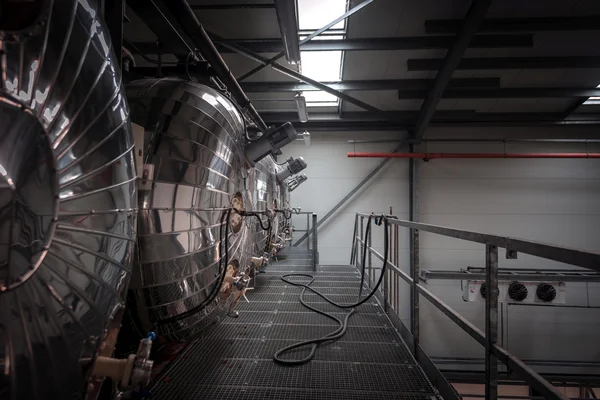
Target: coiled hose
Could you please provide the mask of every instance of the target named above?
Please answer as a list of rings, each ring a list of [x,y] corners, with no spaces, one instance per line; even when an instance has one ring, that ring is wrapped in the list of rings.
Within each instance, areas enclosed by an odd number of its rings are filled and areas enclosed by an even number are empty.
[[[315,280],[314,276],[307,274],[287,274],[281,277],[281,280],[291,285],[296,286],[303,287],[300,297],[301,304],[307,308],[313,311],[337,322],[339,326],[336,330],[320,338],[313,339],[302,341],[280,349],[273,355],[274,362],[289,366],[300,365],[310,362],[316,353],[316,349],[320,343],[336,340],[342,337],[347,331],[349,318],[355,313],[357,307],[366,302],[375,294],[383,280],[388,262],[388,224],[387,219],[383,214],[378,218],[373,215],[369,215],[368,221],[363,240],[363,248],[361,278],[357,302],[352,304],[340,304],[330,299],[310,286]],[[383,224],[384,228],[384,259],[381,274],[375,286],[367,296],[361,299],[365,270],[365,265],[367,250],[367,238],[370,232],[371,222],[372,218],[375,218],[375,223],[379,225]],[[306,290],[309,290],[325,300],[329,303],[341,309],[351,309],[342,320],[326,312],[316,309],[305,302],[304,297]],[[299,359],[286,359],[280,358],[283,354],[292,350],[303,347],[311,344],[311,351],[306,357]],[[296,277],[309,278],[310,280],[307,284],[290,281],[288,278]]]

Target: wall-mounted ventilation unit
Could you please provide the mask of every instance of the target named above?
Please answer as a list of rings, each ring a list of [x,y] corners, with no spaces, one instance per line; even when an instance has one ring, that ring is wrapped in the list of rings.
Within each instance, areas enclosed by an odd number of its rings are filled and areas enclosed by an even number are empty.
[[[527,286],[520,282],[511,282],[508,287],[508,296],[510,300],[522,302],[528,297],[529,291],[527,288]]]
[[[554,304],[561,304],[566,302],[566,286],[564,282],[529,282],[517,281],[507,282],[499,282],[499,301],[511,303],[534,303],[551,305]],[[463,300],[467,302],[485,302],[485,298],[487,290],[486,282],[483,280],[470,280],[468,281],[463,281]]]

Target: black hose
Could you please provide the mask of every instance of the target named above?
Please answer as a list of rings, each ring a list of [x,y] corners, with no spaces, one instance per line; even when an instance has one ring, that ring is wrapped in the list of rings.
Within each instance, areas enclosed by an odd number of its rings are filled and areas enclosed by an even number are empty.
[[[240,215],[245,217],[250,216],[255,216],[257,219],[260,225],[261,229],[267,231],[271,229],[271,223],[270,219],[267,219],[267,226],[264,225],[262,220],[260,216],[265,214],[267,212],[251,212],[240,210],[233,210],[235,211]]]
[[[219,274],[218,283],[213,288],[208,297],[200,304],[180,314],[166,319],[160,320],[155,323],[157,326],[166,324],[180,320],[194,314],[208,305],[216,298],[221,288],[226,275],[227,268],[229,264],[229,233],[230,217],[232,208],[228,208],[221,218],[219,253]],[[223,223],[225,221],[225,235],[223,238]],[[225,251],[224,256],[222,253],[224,247]],[[222,262],[224,259],[224,265]]]
[[[274,210],[277,212],[282,213],[285,220],[290,220],[292,216],[292,212],[291,209],[284,209],[282,210]]]
[[[388,225],[386,217],[382,215],[379,219],[374,219],[377,225],[384,224],[384,256],[383,265],[380,276],[375,286],[367,296],[353,304],[340,304],[330,299],[318,291],[309,286],[316,280],[312,275],[306,274],[287,274],[281,277],[283,281],[294,286],[299,286],[303,288],[300,298],[301,304],[309,309],[327,317],[337,322],[339,326],[336,330],[320,338],[303,341],[296,343],[278,350],[273,356],[275,362],[285,365],[300,365],[312,361],[319,343],[326,342],[339,339],[346,333],[350,316],[354,314],[356,308],[367,301],[375,294],[382,282],[384,277],[388,261]],[[346,314],[343,321],[332,315],[308,305],[304,300],[304,295],[307,289],[316,294],[329,303],[339,308],[346,309],[350,308],[350,312]],[[310,354],[301,359],[282,359],[281,355],[291,350],[302,347],[312,344]],[[358,299],[361,296],[365,270],[365,263],[367,248],[367,240],[373,215],[370,215],[368,221],[363,244],[363,253],[361,278]],[[289,277],[302,277],[311,279],[308,284],[299,283],[288,280]]]
[[[254,216],[258,219],[262,229],[267,230],[271,229],[270,219],[268,222],[268,227],[263,226],[260,216],[265,213],[259,212],[251,212],[239,211],[232,208],[227,208],[221,218],[220,232],[220,241],[223,246],[219,245],[219,279],[217,285],[215,285],[207,298],[200,304],[178,315],[165,319],[154,322],[158,326],[178,321],[194,314],[208,305],[216,298],[223,283],[226,275],[227,268],[229,264],[229,229],[231,212],[234,211],[243,216]],[[225,222],[225,226],[223,229],[223,222]],[[223,230],[225,230],[225,234],[223,237]],[[223,254],[221,253],[225,250]]]

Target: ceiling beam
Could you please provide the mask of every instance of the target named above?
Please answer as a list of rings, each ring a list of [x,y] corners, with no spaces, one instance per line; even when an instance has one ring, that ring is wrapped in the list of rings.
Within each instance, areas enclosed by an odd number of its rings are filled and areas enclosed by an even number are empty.
[[[290,121],[299,129],[319,131],[324,130],[354,131],[363,130],[380,131],[409,130],[413,128],[419,111],[385,111],[396,118],[392,120],[383,120],[374,118],[372,114],[364,112],[343,112],[340,117],[334,113],[322,113],[312,112],[309,108],[309,121],[303,124],[298,120],[297,113],[291,112],[260,112],[268,124],[276,124],[285,121]],[[462,111],[437,111],[433,116],[430,123],[431,126],[499,126],[571,126],[600,125],[600,115],[582,114],[574,114],[563,120],[563,113],[481,113],[466,110]]]
[[[470,6],[464,21],[454,43],[441,63],[433,84],[425,100],[421,106],[414,129],[411,133],[412,138],[419,142],[422,138],[434,114],[441,97],[453,74],[475,34],[478,30],[493,0],[474,0]]]
[[[275,3],[261,3],[253,4],[249,4],[195,4],[190,4],[190,8],[195,11],[225,10],[238,10],[242,8],[267,9],[275,8]]]
[[[492,89],[486,88],[482,89],[478,88],[464,88],[446,89],[442,95],[443,98],[466,99],[505,98],[570,98],[600,96],[600,89],[594,88],[581,88],[555,87],[551,88],[533,87],[527,88],[504,88]],[[398,90],[398,99],[421,99],[425,98],[427,94],[427,90]]]
[[[355,13],[361,10],[370,4],[375,0],[364,0],[347,11],[344,14],[311,33],[305,38],[300,41],[300,46],[301,46],[309,42],[316,37],[322,34],[326,33],[327,30],[334,27],[337,23],[345,20]],[[239,77],[239,81],[242,81],[255,74],[260,71],[268,65],[274,63],[284,55],[284,52],[280,52],[273,57],[268,60],[268,64],[260,65],[247,72]]]
[[[455,36],[423,36],[419,37],[390,37],[332,40],[328,39],[308,42],[302,45],[302,51],[372,51],[430,49],[448,49],[454,41]],[[533,34],[528,34],[518,35],[483,35],[475,36],[468,46],[471,48],[527,48],[533,46]],[[284,50],[283,42],[279,39],[230,39],[222,42],[229,42],[244,47],[249,50],[258,53],[278,53]],[[152,42],[138,42],[133,44],[142,51],[148,54],[156,53],[156,45]],[[233,51],[216,42],[217,47],[221,53],[233,53]],[[167,46],[174,53],[184,51],[183,46]]]
[[[600,30],[600,16],[594,15],[595,16],[573,17],[553,17],[531,18],[510,18],[484,19],[479,32],[525,32],[548,31],[573,31]],[[464,21],[457,19],[449,20],[425,20],[425,32],[428,34],[452,34],[458,32]]]
[[[268,66],[270,65],[272,69],[292,78],[310,85],[318,89],[328,93],[351,104],[353,104],[365,110],[369,111],[375,115],[382,116],[382,110],[347,94],[334,89],[320,82],[306,76],[292,69],[282,65],[275,61],[271,62],[269,59],[250,51],[243,47],[239,46],[235,46],[231,44],[226,44],[229,48],[242,55],[263,65]]]
[[[512,69],[554,69],[577,68],[600,68],[600,56],[576,56],[574,57],[524,57],[468,58],[460,60],[456,69],[461,70],[489,70]],[[436,71],[443,63],[445,59],[409,59],[407,62],[407,71]]]
[[[275,8],[274,3],[259,3],[255,4],[224,4],[202,5],[190,5],[190,8],[195,11],[218,10],[224,10],[247,9],[271,9]]]
[[[393,90],[402,90],[406,91],[419,90],[425,90],[431,86],[433,79],[396,79],[392,80],[374,80],[354,81],[322,82],[333,89],[343,91]],[[318,90],[312,86],[301,82],[242,82],[241,86],[247,92],[292,92]],[[450,80],[448,87],[457,88],[499,88],[500,84],[500,78],[459,78]],[[151,77],[155,73],[155,68],[144,68],[143,71],[147,71]],[[136,71],[141,69],[137,67]],[[163,70],[168,71],[165,67]]]
[[[588,99],[588,97],[583,97],[577,99],[570,104],[566,109],[563,114],[563,118],[567,118],[580,108]],[[593,97],[600,96],[598,95],[594,95]]]

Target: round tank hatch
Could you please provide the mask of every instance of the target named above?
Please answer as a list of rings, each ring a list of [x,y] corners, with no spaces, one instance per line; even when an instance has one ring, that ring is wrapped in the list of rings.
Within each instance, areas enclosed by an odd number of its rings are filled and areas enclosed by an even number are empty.
[[[0,130],[0,290],[4,291],[15,287],[26,281],[40,265],[46,253],[54,231],[58,209],[58,181],[56,173],[54,157],[51,150],[49,139],[38,119],[19,106],[2,101],[0,105],[0,113],[7,129]]]

